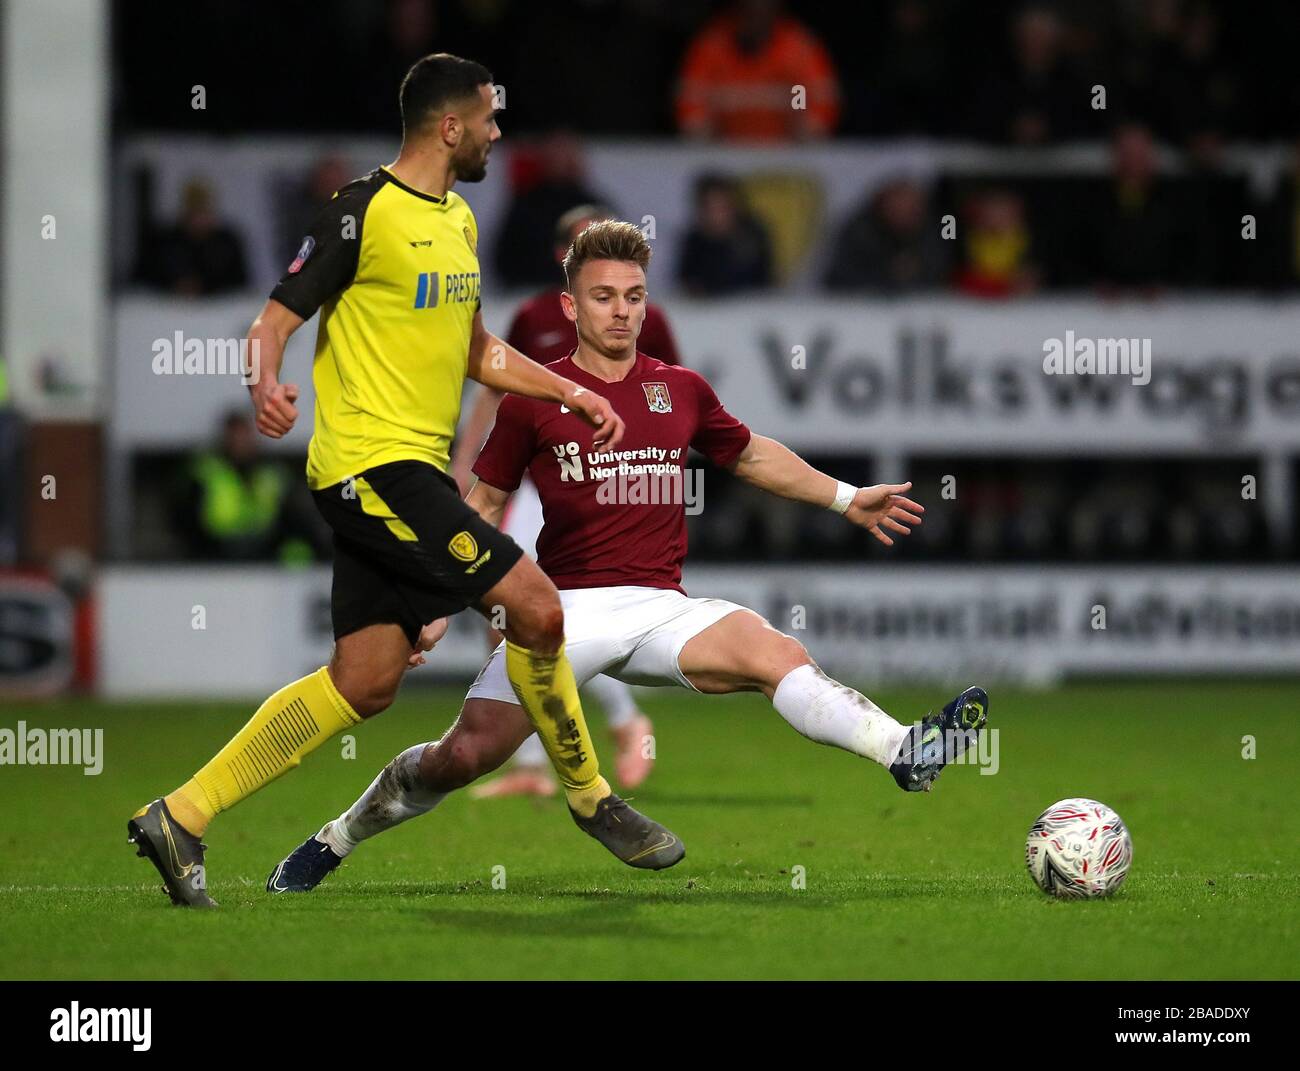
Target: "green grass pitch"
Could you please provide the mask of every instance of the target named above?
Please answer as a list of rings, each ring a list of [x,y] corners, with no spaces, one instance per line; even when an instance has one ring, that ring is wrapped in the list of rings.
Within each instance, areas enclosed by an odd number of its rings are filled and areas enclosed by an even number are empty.
[[[992,689],[991,724],[1000,730],[999,773],[983,777],[973,765],[950,768],[931,794],[902,794],[883,769],[796,736],[759,696],[705,698],[669,689],[645,692],[645,708],[656,720],[659,767],[635,803],[676,830],[688,847],[686,860],[656,874],[626,869],[575,828],[559,801],[472,801],[458,793],[433,812],[365,845],[313,895],[271,898],[262,890],[266,875],[284,854],[350,802],[398,749],[441,733],[459,709],[460,689],[407,689],[395,708],[357,730],[354,760],[333,739],[289,774],[215,822],[208,836],[209,889],[222,906],[214,913],[171,908],[153,871],[125,842],[124,823],[134,808],[184,780],[244,721],[251,706],[225,703],[110,705],[81,700],[5,706],[0,726],[104,727],[104,770],[95,778],[69,767],[0,766],[0,974],[7,978],[779,978],[1217,978],[1300,978],[1300,728],[1297,683],[1178,682],[1077,684],[1048,692]],[[1098,797],[1121,812],[1134,836],[1135,861],[1126,886],[1110,901],[1058,904],[1034,889],[1022,864],[1025,833],[1038,812],[1059,798]],[[947,693],[872,689],[881,705],[910,721]],[[597,714],[591,719],[606,758],[612,753]],[[1257,758],[1241,757],[1245,735],[1256,738]],[[505,889],[493,888],[494,867],[504,867]],[[807,888],[793,888],[795,867],[803,867]]]

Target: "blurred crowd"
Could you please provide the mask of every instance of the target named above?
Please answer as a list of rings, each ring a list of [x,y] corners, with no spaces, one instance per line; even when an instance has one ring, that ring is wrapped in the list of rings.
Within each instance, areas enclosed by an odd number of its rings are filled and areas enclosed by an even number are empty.
[[[117,120],[126,129],[389,132],[397,120],[395,88],[411,61],[431,51],[451,51],[483,61],[506,90],[509,124],[514,133],[537,132],[562,122],[587,134],[663,135],[675,132],[702,139],[757,140],[924,135],[1036,146],[1101,135],[1120,120],[1143,122],[1162,140],[1181,145],[1204,136],[1251,140],[1291,136],[1300,98],[1300,78],[1290,57],[1300,16],[1291,0],[1233,3],[1202,0],[895,0],[852,6],[830,0],[675,0],[566,0],[538,5],[516,0],[300,0],[254,5],[198,0],[186,6],[186,40],[172,40],[177,24],[155,19],[147,5],[118,3],[115,26]],[[197,81],[209,88],[206,110],[196,115],[187,88]],[[1095,86],[1105,89],[1105,110],[1096,108]],[[795,86],[802,87],[802,106],[791,105]]]
[[[1280,291],[1300,285],[1300,139],[1295,142],[1280,181],[1262,195],[1244,171],[1225,168],[1220,144],[1207,141],[1166,167],[1150,127],[1131,121],[1117,126],[1108,136],[1106,166],[1101,174],[1046,174],[1024,171],[937,174],[927,179],[901,174],[874,183],[846,216],[816,224],[820,194],[803,169],[775,178],[769,167],[755,176],[706,170],[695,177],[672,273],[679,292],[696,297],[725,297],[784,286],[814,241],[825,247],[814,285],[829,294],[893,296],[941,292],[995,300],[1058,290],[1153,299],[1169,289]],[[558,280],[551,240],[558,219],[579,204],[600,203],[619,208],[617,191],[601,189],[588,173],[581,144],[573,134],[559,131],[513,146],[508,177],[512,196],[484,263],[494,283],[510,289],[550,285]],[[181,296],[214,295],[251,285],[238,228],[221,218],[210,184],[196,177],[183,188],[179,217],[155,222],[142,202],[133,282]],[[280,264],[290,261],[318,208],[358,172],[345,158],[329,154],[276,187],[274,229]]]
[[[797,143],[836,137],[926,137],[1013,148],[1109,142],[1109,175],[1084,177],[946,176],[925,183],[903,176],[870,188],[850,218],[830,221],[822,285],[827,291],[897,293],[945,289],[991,299],[1062,287],[1154,293],[1165,287],[1276,288],[1300,281],[1300,149],[1286,180],[1264,197],[1223,162],[1229,142],[1277,143],[1294,138],[1300,78],[1288,52],[1300,26],[1300,6],[1283,0],[1233,4],[1194,0],[1031,0],[1019,3],[900,0],[868,5],[762,0],[660,4],[645,0],[581,0],[534,6],[511,0],[339,0],[258,6],[256,35],[225,5],[204,0],[186,7],[191,34],[182,50],[158,47],[170,27],[135,4],[116,8],[118,129],[304,133],[395,130],[397,85],[411,61],[433,50],[456,51],[485,61],[505,93],[504,125],[512,137],[512,204],[495,246],[495,279],[511,287],[551,281],[550,236],[557,217],[578,203],[618,200],[590,186],[575,135],[664,136],[721,143]],[[685,293],[715,297],[779,285],[790,275],[780,212],[763,211],[743,175],[700,174],[675,279]],[[178,219],[142,222],[134,282],[182,295],[217,294],[250,284],[240,235],[221,219],[210,187],[199,178],[186,189]],[[347,161],[331,155],[280,193],[279,243],[290,257],[317,206],[353,174]],[[163,91],[173,83],[206,85],[206,107],[196,112],[189,95]],[[1254,216],[1262,241],[1243,243],[1241,216]],[[947,213],[961,223],[945,241],[934,222]],[[1171,150],[1174,166],[1160,166],[1160,148]]]
[[[583,138],[677,138],[680,144],[788,146],[789,173],[748,171],[733,157],[695,175],[680,217],[666,222],[680,237],[667,271],[681,294],[718,298],[799,284],[842,297],[951,293],[991,302],[1056,291],[1157,298],[1165,289],[1280,290],[1300,286],[1300,73],[1291,56],[1300,26],[1295,0],[980,0],[891,0],[850,6],[834,0],[559,0],[290,0],[270,6],[198,0],[188,5],[184,41],[144,6],[120,2],[114,11],[116,131],[252,135],[393,135],[397,128],[396,86],[412,61],[432,51],[452,51],[484,62],[504,94],[509,196],[480,254],[495,283],[516,290],[556,287],[556,223],[577,205],[621,205],[586,163]],[[960,501],[930,500],[925,526],[894,553],[934,561],[1246,561],[1300,554],[1300,545],[1281,546],[1235,491],[1242,464],[1123,460],[1058,462],[980,458],[959,469]],[[170,543],[138,552],[201,558],[307,560],[328,553],[275,464],[250,453],[246,422],[229,416],[216,440],[186,458],[157,458],[154,500],[172,522]],[[133,283],[180,296],[207,296],[254,285],[237,205],[220,205],[213,182],[196,173],[168,218],[157,218],[148,174],[140,173]],[[691,519],[693,553],[703,560],[856,560],[877,550],[862,532],[719,477],[713,508]],[[829,214],[804,147],[838,141],[925,138],[985,159],[984,164],[863,177],[857,204]],[[331,153],[274,180],[271,227],[283,263],[288,263],[321,203],[373,162]],[[867,457],[811,459],[839,477],[861,483],[877,478]],[[1236,148],[1288,160],[1279,181],[1258,181]],[[917,459],[913,480],[930,487],[949,471]],[[206,108],[191,108],[192,85],[206,86]],[[1070,156],[1066,166],[1039,166],[1054,149]],[[1073,166],[1076,145],[1091,153],[1087,166]]]
[[[1240,496],[1240,472],[1258,463],[1248,458],[1203,459],[1151,458],[1043,460],[1013,457],[984,457],[976,459],[912,459],[907,476],[927,506],[924,523],[886,552],[864,531],[842,524],[833,514],[812,512],[711,472],[706,482],[711,506],[689,520],[691,555],[702,560],[853,561],[872,556],[932,562],[1075,563],[1132,563],[1158,561],[1193,564],[1295,560],[1300,551],[1300,536],[1294,530],[1284,539],[1273,538],[1260,511]],[[861,457],[813,457],[809,460],[836,477],[860,483],[886,478]],[[950,478],[959,492],[949,499],[939,491]]]

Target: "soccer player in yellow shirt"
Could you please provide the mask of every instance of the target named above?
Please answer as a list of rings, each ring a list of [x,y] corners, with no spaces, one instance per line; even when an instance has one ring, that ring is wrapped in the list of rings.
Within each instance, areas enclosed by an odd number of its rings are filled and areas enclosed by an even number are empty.
[[[286,339],[319,309],[313,372],[317,406],[306,474],[317,506],[334,531],[335,556],[331,608],[336,647],[328,665],[274,693],[218,754],[176,790],[140,809],[128,822],[128,837],[158,869],[174,904],[209,907],[202,837],[213,818],[291,768],[327,739],[390,706],[410,657],[435,641],[421,626],[470,606],[504,624],[509,678],[557,773],[576,823],[627,864],[656,870],[679,862],[685,851],[675,835],[619,800],[601,775],[564,648],[563,613],[556,589],[529,557],[460,498],[455,481],[446,472],[466,377],[498,390],[563,404],[595,429],[592,447],[613,449],[623,435],[623,422],[602,397],[550,372],[487,331],[482,324],[476,221],[454,183],[482,181],[492,145],[499,137],[490,72],[477,63],[442,53],[416,61],[400,86],[403,143],[397,160],[343,187],[320,215],[247,336],[255,362],[250,389],[259,431],[278,439],[297,421],[298,387],[278,379]]]

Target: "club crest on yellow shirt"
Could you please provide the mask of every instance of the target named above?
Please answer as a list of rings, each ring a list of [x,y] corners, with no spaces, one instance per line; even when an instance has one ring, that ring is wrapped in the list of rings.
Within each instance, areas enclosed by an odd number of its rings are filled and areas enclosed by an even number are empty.
[[[469,227],[465,225],[463,232],[472,254],[477,255],[475,239]]]
[[[471,534],[466,531],[462,531],[453,536],[448,545],[448,549],[454,557],[463,562],[469,562],[474,560],[478,554],[478,549],[476,541]]]

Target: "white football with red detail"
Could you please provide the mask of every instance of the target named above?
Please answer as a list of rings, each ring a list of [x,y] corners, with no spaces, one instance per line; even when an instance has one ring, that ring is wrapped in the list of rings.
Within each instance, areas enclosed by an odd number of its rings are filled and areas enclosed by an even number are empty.
[[[1132,841],[1124,822],[1114,810],[1095,800],[1084,798],[1069,798],[1054,804],[1041,814],[1030,829],[1026,847],[1026,864],[1033,880],[1046,894],[1063,899],[1099,898],[1112,894],[1124,882],[1132,861]]]

